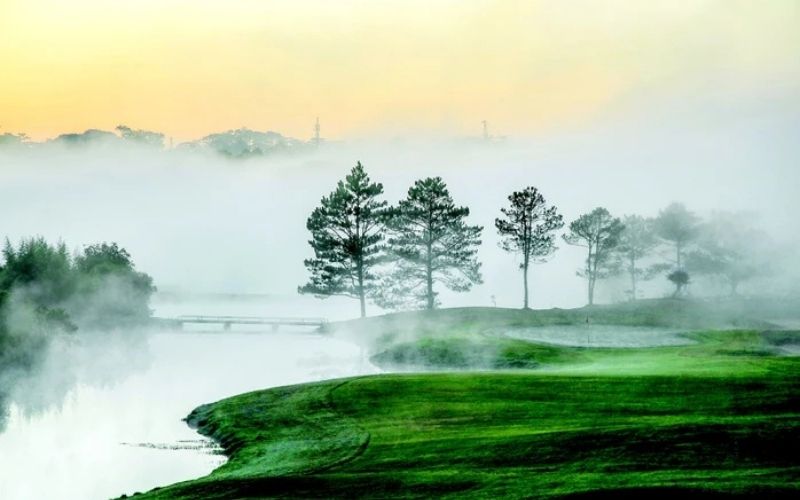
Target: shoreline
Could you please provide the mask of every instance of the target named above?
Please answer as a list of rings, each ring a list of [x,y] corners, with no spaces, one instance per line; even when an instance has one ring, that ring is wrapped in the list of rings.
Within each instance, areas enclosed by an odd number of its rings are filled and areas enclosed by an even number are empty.
[[[531,490],[546,496],[644,493],[689,495],[792,496],[800,492],[800,467],[787,447],[800,448],[800,358],[779,355],[778,350],[800,343],[800,332],[748,330],[702,331],[689,334],[693,344],[654,347],[596,348],[545,345],[514,339],[502,356],[514,363],[475,372],[443,363],[466,344],[481,338],[481,349],[510,339],[485,334],[472,318],[451,310],[442,310],[437,327],[409,342],[398,329],[385,339],[375,325],[408,326],[391,316],[348,322],[371,334],[372,357],[402,349],[422,349],[415,356],[444,339],[427,365],[429,372],[387,373],[277,387],[237,395],[197,407],[183,420],[200,434],[219,442],[229,460],[204,477],[154,489],[136,498],[226,498],[246,496],[286,496],[345,498],[357,492],[359,497],[396,498],[435,496],[528,496]],[[451,322],[454,316],[465,321],[463,328]],[[538,474],[523,473],[532,467]]]

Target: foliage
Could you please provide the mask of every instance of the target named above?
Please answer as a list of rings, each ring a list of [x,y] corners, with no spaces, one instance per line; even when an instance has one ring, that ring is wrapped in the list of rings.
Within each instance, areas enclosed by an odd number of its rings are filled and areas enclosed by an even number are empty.
[[[104,327],[124,327],[142,323],[150,318],[149,299],[154,290],[150,276],[135,270],[128,252],[113,243],[89,246],[73,259],[63,243],[51,244],[39,237],[22,240],[16,247],[7,241],[2,252],[3,264],[0,270],[0,364],[8,368],[32,365],[53,336],[62,333]]]
[[[711,219],[702,225],[697,241],[697,248],[686,255],[686,267],[696,274],[720,277],[724,280],[731,295],[735,295],[740,285],[744,282],[767,273],[769,269],[766,256],[771,242],[765,232],[757,228],[754,219],[746,213],[718,213],[712,215]]]
[[[85,146],[108,143],[111,143],[120,139],[114,134],[107,131],[95,129],[90,129],[80,133],[68,133],[62,134],[53,139],[52,142],[63,144],[67,146]]]
[[[584,267],[578,271],[578,275],[587,279],[588,289],[588,302],[590,306],[594,303],[594,292],[596,281],[607,277],[618,272],[618,262],[614,257],[614,250],[618,246],[624,226],[619,218],[612,217],[608,210],[602,207],[597,207],[592,212],[583,215],[569,224],[569,232],[562,237],[568,244],[587,248],[587,256]]]
[[[663,239],[673,244],[675,249],[675,259],[674,263],[677,269],[683,268],[683,257],[686,246],[696,238],[699,233],[699,218],[682,204],[678,203],[672,203],[664,209],[660,211],[654,222],[654,229],[657,235]]]
[[[227,157],[234,158],[248,158],[301,149],[308,145],[303,142],[271,131],[263,132],[242,128],[208,135],[195,143],[191,143],[187,146],[206,148]]]
[[[522,254],[522,261],[519,267],[523,270],[524,293],[523,308],[529,308],[528,271],[531,262],[544,262],[557,248],[555,244],[555,232],[563,227],[563,217],[559,214],[555,206],[548,207],[544,198],[536,187],[530,186],[521,191],[513,192],[508,198],[510,205],[500,209],[504,217],[495,219],[495,226],[502,239],[500,245],[502,249],[508,252]]]
[[[16,134],[7,132],[0,134],[0,147],[9,146],[19,146],[27,144],[29,142],[29,138],[26,134],[22,133]]]
[[[616,250],[621,260],[621,265],[630,278],[631,288],[629,292],[632,300],[638,299],[637,287],[638,281],[652,278],[654,273],[649,269],[641,266],[641,261],[650,255],[659,242],[653,230],[653,220],[636,215],[627,215],[623,219],[624,228],[620,236],[619,243]]]
[[[310,282],[298,288],[299,293],[311,294],[323,298],[335,295],[341,295],[359,299],[362,318],[366,313],[365,300],[376,293],[377,279],[374,269],[383,261],[384,239],[383,231],[387,212],[387,203],[378,199],[383,193],[383,184],[371,182],[361,163],[359,161],[344,181],[339,181],[336,189],[323,199],[307,220],[307,227],[313,237],[309,242],[316,256],[303,262],[311,274]]]
[[[469,208],[456,206],[442,178],[436,177],[416,181],[408,192],[407,198],[401,201],[392,211],[388,223],[390,237],[388,241],[389,255],[394,265],[392,272],[384,283],[378,300],[381,305],[393,308],[400,308],[408,305],[433,309],[438,303],[438,294],[434,285],[438,283],[454,291],[469,291],[473,284],[483,283],[477,258],[477,250],[481,242],[480,237],[483,227],[469,225],[464,221],[469,214]]]
[[[675,285],[676,289],[672,296],[676,296],[680,295],[685,288],[690,282],[690,278],[689,273],[682,269],[678,269],[673,271],[667,275],[667,279]]]
[[[2,253],[4,262],[0,279],[0,296],[5,300],[13,290],[23,292],[27,300],[36,308],[51,308],[64,303],[74,292],[76,284],[71,258],[64,244],[51,245],[41,237],[22,240],[16,249],[7,239]]]
[[[163,148],[164,144],[164,134],[145,130],[133,129],[124,125],[119,125],[116,128],[122,139],[150,147]]]
[[[103,243],[88,246],[75,259],[75,269],[78,275],[76,296],[70,302],[68,310],[78,319],[80,324],[93,328],[127,326],[145,321],[150,317],[149,299],[154,290],[151,277],[144,273],[136,271],[129,253],[115,243]]]

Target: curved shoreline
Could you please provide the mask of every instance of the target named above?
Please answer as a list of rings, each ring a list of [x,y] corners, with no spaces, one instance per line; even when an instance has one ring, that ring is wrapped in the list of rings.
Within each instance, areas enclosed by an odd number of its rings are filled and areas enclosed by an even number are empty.
[[[538,496],[652,493],[679,493],[694,496],[790,496],[800,493],[800,467],[793,453],[800,443],[800,359],[777,356],[764,349],[770,335],[753,332],[709,332],[694,334],[697,344],[658,348],[581,350],[592,362],[564,357],[560,369],[375,375],[258,390],[199,407],[187,418],[202,434],[219,441],[230,460],[207,476],[150,491],[138,498],[225,498],[255,496],[414,498],[463,495],[524,497],[536,490]]]

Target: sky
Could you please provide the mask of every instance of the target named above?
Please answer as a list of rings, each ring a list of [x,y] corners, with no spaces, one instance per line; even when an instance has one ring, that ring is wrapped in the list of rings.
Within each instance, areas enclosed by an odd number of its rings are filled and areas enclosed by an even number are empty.
[[[800,81],[800,1],[717,0],[636,2],[621,0],[528,1],[446,0],[361,1],[181,0],[0,0],[0,132],[24,132],[36,140],[90,128],[112,129],[119,124],[162,131],[178,140],[190,140],[212,132],[242,127],[277,131],[303,139],[312,135],[314,119],[319,116],[325,136],[337,139],[405,134],[479,135],[482,120],[488,120],[492,133],[519,137],[568,128],[591,126],[613,114],[635,113],[645,103],[678,101],[684,96],[725,94],[734,102],[741,97],[758,106],[759,96],[780,95],[798,96]]]

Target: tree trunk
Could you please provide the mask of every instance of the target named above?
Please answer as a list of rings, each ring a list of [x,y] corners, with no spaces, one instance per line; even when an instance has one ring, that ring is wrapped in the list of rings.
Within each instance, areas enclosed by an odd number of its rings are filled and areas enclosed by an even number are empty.
[[[593,305],[594,293],[594,283],[596,275],[597,255],[596,248],[593,256],[591,242],[588,249],[587,266],[588,298],[588,304],[589,306]]]
[[[632,287],[632,299],[634,302],[637,298],[637,291],[636,287],[637,283],[636,278],[636,262],[634,257],[631,257],[630,262],[631,285]]]
[[[432,244],[428,241],[427,250],[426,273],[426,296],[427,302],[426,306],[428,310],[434,309],[433,277],[432,270]]]
[[[426,290],[427,305],[426,306],[428,310],[434,309],[433,280],[432,277],[432,272],[429,266],[428,268],[427,273],[427,292]]]
[[[363,319],[366,315],[366,307],[365,294],[363,280],[363,265],[359,262],[358,271],[358,293],[360,304],[360,315]]]
[[[529,298],[528,275],[528,271],[529,263],[527,257],[523,264],[523,271],[524,293],[524,302],[523,309],[529,309]]]
[[[357,216],[356,221],[356,232],[359,243],[359,253],[357,263],[358,293],[360,304],[360,315],[363,319],[366,315],[365,291],[364,288],[364,249],[361,243],[363,235],[361,233],[361,222],[360,217]],[[359,206],[358,214],[362,213]]]

